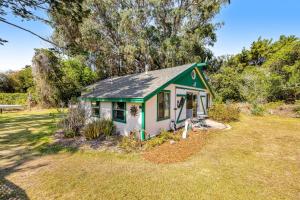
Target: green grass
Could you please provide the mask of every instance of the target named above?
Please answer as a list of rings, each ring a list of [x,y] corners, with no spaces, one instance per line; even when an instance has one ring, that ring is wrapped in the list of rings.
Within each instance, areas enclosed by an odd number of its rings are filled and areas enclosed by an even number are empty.
[[[53,117],[49,116],[48,111],[31,113],[5,114],[1,116],[0,125],[0,153],[1,157],[0,166],[9,168],[1,171],[4,181],[8,184],[13,184],[16,188],[17,194],[25,198],[34,199],[300,199],[300,119],[286,118],[273,116],[259,117],[242,116],[241,121],[232,123],[232,130],[213,133],[202,150],[193,156],[187,162],[157,165],[146,161],[138,154],[122,154],[92,151],[88,152],[76,151],[69,151],[62,148],[53,151],[49,145],[51,132],[55,129]],[[19,147],[28,157],[19,156]],[[9,155],[15,155],[14,161],[10,159]]]

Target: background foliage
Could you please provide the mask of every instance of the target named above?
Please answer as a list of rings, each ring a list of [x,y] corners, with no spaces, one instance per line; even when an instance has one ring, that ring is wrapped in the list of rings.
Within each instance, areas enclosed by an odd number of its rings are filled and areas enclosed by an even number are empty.
[[[0,104],[11,105],[26,105],[28,97],[29,96],[25,93],[0,93]]]
[[[250,49],[243,49],[241,53],[231,56],[216,58],[211,61],[212,66],[207,70],[210,74],[210,78],[211,83],[214,88],[219,99],[224,102],[229,101],[246,101],[253,104],[264,103],[270,101],[276,101],[283,100],[287,102],[293,102],[300,98],[300,39],[294,36],[281,36],[278,41],[273,42],[272,40],[264,39],[260,38],[251,45]]]

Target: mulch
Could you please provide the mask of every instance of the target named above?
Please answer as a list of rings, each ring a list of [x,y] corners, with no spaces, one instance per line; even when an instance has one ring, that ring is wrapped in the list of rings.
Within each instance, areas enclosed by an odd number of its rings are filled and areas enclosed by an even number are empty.
[[[186,160],[191,156],[200,151],[207,142],[209,137],[209,131],[196,131],[190,133],[188,138],[186,139],[182,139],[176,143],[172,144],[169,142],[167,142],[163,144],[145,152],[142,154],[143,158],[151,162],[158,164],[166,164],[171,163],[182,162]]]

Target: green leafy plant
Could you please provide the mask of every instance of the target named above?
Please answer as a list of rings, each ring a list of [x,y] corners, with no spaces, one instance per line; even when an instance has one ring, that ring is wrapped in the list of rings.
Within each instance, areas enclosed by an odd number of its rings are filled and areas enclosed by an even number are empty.
[[[126,151],[127,152],[133,152],[138,150],[142,148],[143,144],[143,142],[132,137],[123,136],[118,145],[120,147]]]
[[[209,109],[208,113],[209,117],[216,121],[227,122],[235,121],[239,120],[240,112],[239,108],[237,106],[230,104],[215,104]]]
[[[28,95],[27,93],[0,93],[0,104],[15,105],[26,105],[27,101]]]
[[[252,104],[251,113],[252,115],[261,116],[263,116],[265,112],[265,109],[263,105],[255,104],[253,106]]]
[[[152,148],[156,146],[158,146],[170,140],[179,141],[180,139],[180,135],[172,133],[172,132],[167,131],[163,129],[160,134],[155,137],[151,138],[150,140],[146,141],[145,146],[146,150],[148,148]]]

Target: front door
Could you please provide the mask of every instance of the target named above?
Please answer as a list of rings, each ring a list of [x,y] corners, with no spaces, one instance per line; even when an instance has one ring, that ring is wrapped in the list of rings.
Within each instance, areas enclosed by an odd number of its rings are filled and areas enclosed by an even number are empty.
[[[197,116],[197,95],[192,93],[187,93],[187,98],[186,96],[187,101],[186,106],[186,118],[198,117]]]

